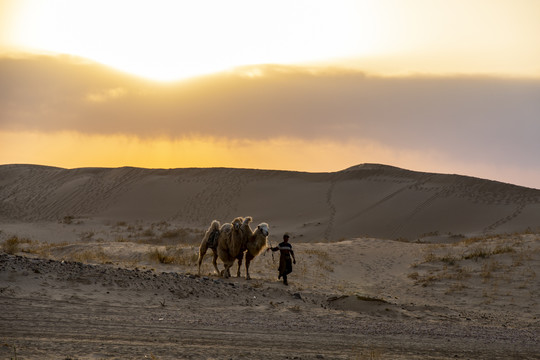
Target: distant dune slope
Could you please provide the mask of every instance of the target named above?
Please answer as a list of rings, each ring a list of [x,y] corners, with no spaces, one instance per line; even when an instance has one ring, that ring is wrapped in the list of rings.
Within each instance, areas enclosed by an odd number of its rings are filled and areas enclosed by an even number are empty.
[[[481,233],[501,233],[540,229],[540,190],[526,188],[498,182],[463,176],[415,172],[388,166],[373,164],[363,164],[335,173],[316,173],[220,168],[182,169],[94,168],[67,169],[30,165],[0,165],[0,217],[3,222],[21,222],[58,221],[66,216],[85,217],[115,221],[141,220],[146,221],[170,221],[182,226],[205,228],[214,218],[226,223],[237,216],[253,215],[254,223],[268,222],[274,232],[291,232],[297,240],[308,241],[336,240],[362,236],[414,239],[429,236],[466,235]]]

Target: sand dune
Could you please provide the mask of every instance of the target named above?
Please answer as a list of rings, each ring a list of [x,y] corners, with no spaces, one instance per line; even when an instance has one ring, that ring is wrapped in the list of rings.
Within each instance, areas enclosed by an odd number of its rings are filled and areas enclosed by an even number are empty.
[[[204,228],[214,219],[229,221],[236,216],[252,215],[256,221],[269,223],[278,233],[287,231],[300,240],[309,242],[330,241],[362,236],[395,239],[401,238],[412,240],[428,237],[442,237],[490,233],[508,233],[540,228],[540,190],[463,176],[413,172],[383,165],[365,164],[334,173],[309,173],[238,169],[172,169],[168,170],[131,168],[101,169],[97,168],[65,169],[26,165],[0,165],[0,216],[6,222],[42,222],[59,221],[66,217],[87,218],[110,221],[167,221],[189,228]]]

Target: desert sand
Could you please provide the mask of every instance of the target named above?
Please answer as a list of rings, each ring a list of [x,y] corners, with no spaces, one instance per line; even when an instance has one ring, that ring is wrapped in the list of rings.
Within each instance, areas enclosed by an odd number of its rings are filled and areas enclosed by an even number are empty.
[[[365,164],[334,173],[311,173],[242,169],[174,169],[102,168],[66,169],[27,165],[5,165],[0,167],[0,358],[35,359],[507,359],[535,359],[539,358],[540,190],[458,175],[421,173],[375,164]],[[214,274],[209,254],[203,262],[203,277],[195,276],[199,241],[213,219],[229,223],[235,216],[253,216],[252,228],[264,221],[270,225],[269,244],[275,246],[288,231],[298,261],[286,287],[277,278],[278,253],[257,256],[250,268],[252,281],[243,277],[226,279]]]

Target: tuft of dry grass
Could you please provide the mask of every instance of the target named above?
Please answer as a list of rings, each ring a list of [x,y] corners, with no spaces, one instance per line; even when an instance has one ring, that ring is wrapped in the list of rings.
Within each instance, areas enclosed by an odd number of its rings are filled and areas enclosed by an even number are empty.
[[[419,273],[417,272],[412,272],[407,275],[407,277],[414,280],[418,280],[419,278]]]
[[[516,251],[512,246],[508,245],[497,245],[493,251],[492,250],[492,254],[497,255],[497,254],[512,253],[516,252]]]
[[[107,255],[101,247],[94,250],[86,250],[76,254],[72,255],[71,260],[84,263],[91,263],[91,262],[104,264],[112,261],[111,257]]]
[[[309,248],[304,251],[310,258],[314,256],[316,257],[316,259],[315,263],[317,267],[327,272],[333,272],[334,270],[334,266],[333,268],[334,263],[331,258],[328,252],[319,249]]]
[[[21,245],[26,244],[30,244],[30,246],[33,242],[32,240],[25,238],[20,238],[17,236],[13,236],[5,240],[2,244],[2,249],[5,253],[10,254],[12,255],[22,251],[25,252],[29,252],[27,248],[23,249]]]
[[[465,260],[472,259],[476,261],[481,258],[482,259],[483,259],[487,258],[493,254],[493,253],[486,248],[484,247],[479,246],[474,248],[469,252],[465,253],[461,258]]]
[[[4,241],[2,245],[2,249],[5,253],[13,255],[14,254],[18,252],[19,252],[19,247],[20,241],[17,236],[14,236]]]
[[[168,255],[164,252],[160,251],[159,249],[155,248],[149,255],[151,261],[157,262],[163,264],[169,264],[173,263],[174,259],[172,256]]]
[[[195,266],[198,258],[198,254],[191,249],[187,248],[182,248],[169,247],[162,249],[156,248],[150,252],[149,257],[151,261],[163,264],[171,264],[185,266]]]

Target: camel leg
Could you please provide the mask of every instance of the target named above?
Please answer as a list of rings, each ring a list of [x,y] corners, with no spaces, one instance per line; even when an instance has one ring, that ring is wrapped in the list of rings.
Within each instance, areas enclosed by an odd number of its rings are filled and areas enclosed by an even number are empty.
[[[237,277],[240,277],[241,275],[241,267],[243,260],[244,254],[242,253],[237,257],[238,263]]]
[[[218,256],[216,251],[214,251],[213,254],[213,260],[212,262],[215,269],[217,275],[221,274],[220,273],[219,268],[218,270],[217,262]]]
[[[202,243],[199,249],[198,266],[198,274],[200,277],[201,273],[201,265],[204,257],[207,251],[208,247],[205,242],[203,245]]]
[[[221,275],[225,278],[229,278],[230,276],[230,268],[232,267],[234,260],[233,258],[233,262],[227,261],[228,262],[224,262],[224,269],[221,273]]]
[[[249,274],[249,269],[250,263],[254,258],[248,251],[246,254],[246,265],[245,263],[246,269],[246,280],[250,280],[251,278]]]

